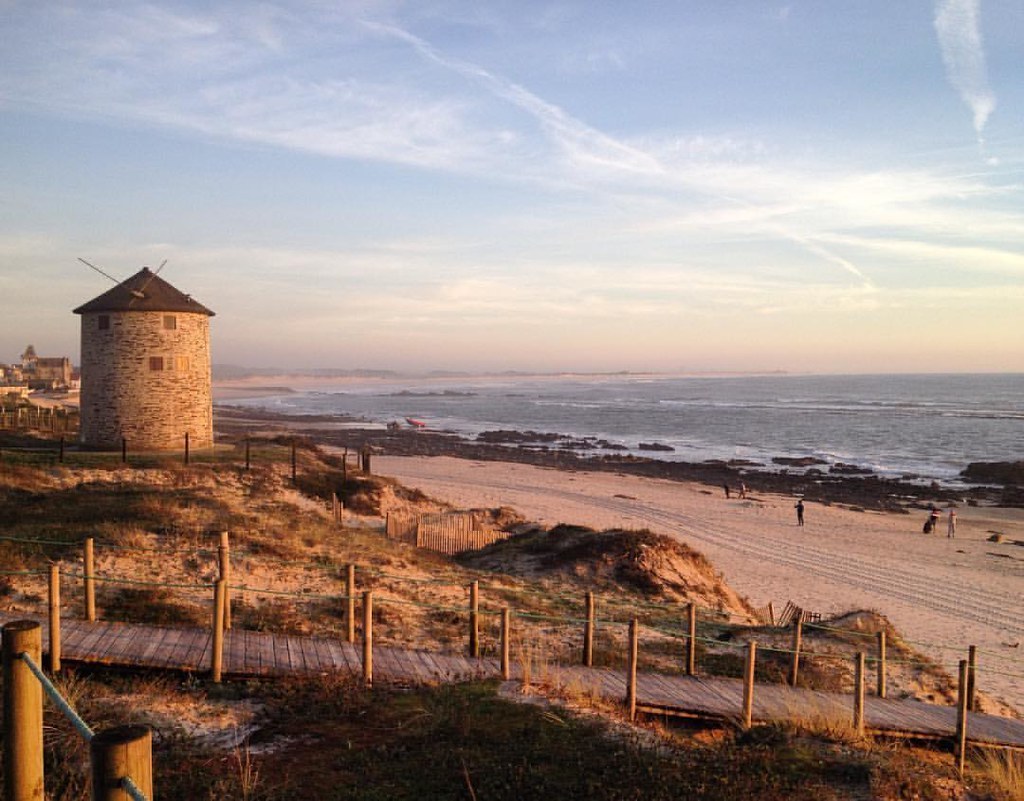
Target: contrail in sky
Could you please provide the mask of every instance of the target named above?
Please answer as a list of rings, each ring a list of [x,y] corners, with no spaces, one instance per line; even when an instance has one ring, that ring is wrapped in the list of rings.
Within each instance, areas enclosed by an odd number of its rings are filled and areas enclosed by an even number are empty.
[[[950,82],[973,113],[973,123],[980,144],[983,144],[983,133],[986,123],[996,104],[996,99],[988,85],[984,51],[979,26],[980,0],[939,0],[936,5],[934,23],[947,73]]]
[[[449,57],[425,40],[401,28],[364,20],[366,28],[408,43],[425,58],[482,84],[497,96],[509,101],[535,118],[554,136],[567,153],[577,161],[594,163],[615,169],[643,175],[666,175],[667,170],[656,157],[593,128],[524,88],[477,65]],[[851,262],[833,253],[810,238],[776,225],[766,228],[824,260],[841,268],[861,280],[865,288],[873,289],[872,281]],[[750,208],[745,201],[712,192],[715,197]]]

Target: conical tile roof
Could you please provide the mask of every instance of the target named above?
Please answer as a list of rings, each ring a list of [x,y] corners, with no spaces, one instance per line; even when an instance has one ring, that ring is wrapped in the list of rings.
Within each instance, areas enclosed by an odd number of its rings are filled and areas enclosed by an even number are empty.
[[[214,316],[214,313],[155,274],[147,266],[137,273],[101,295],[75,309],[74,314],[102,312],[123,312],[127,311],[199,313]]]

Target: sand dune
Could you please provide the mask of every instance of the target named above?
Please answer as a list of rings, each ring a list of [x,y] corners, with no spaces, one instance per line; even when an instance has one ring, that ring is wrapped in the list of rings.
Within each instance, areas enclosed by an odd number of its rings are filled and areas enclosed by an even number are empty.
[[[679,538],[709,556],[731,585],[756,605],[791,600],[808,609],[830,613],[865,607],[885,614],[909,640],[930,644],[919,648],[953,672],[971,643],[979,647],[979,687],[1020,709],[1024,708],[1024,621],[1024,546],[1024,512],[1020,510],[960,507],[957,538],[947,540],[944,521],[938,536],[921,534],[924,511],[903,515],[866,512],[808,503],[805,528],[797,528],[793,498],[771,495],[725,500],[722,488],[604,473],[567,472],[509,463],[479,462],[442,457],[377,457],[375,470],[461,507],[511,505],[529,519],[550,525],[565,522],[601,527],[647,528]],[[988,541],[993,530],[1005,535],[1002,544]]]

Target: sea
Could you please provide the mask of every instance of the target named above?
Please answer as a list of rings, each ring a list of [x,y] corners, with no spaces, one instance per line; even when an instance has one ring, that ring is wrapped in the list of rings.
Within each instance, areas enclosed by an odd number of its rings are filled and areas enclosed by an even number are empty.
[[[878,475],[958,486],[960,473],[970,462],[1024,460],[1024,374],[784,375],[675,376],[618,374],[614,375],[577,375],[387,378],[304,381],[292,392],[230,402],[285,414],[335,414],[356,416],[376,426],[416,419],[432,430],[448,431],[468,437],[495,430],[529,431],[609,442],[616,450],[598,447],[582,452],[588,455],[626,452],[670,461],[747,460],[771,469],[787,469],[772,459],[814,457],[823,461],[822,470],[839,463],[870,470]]]

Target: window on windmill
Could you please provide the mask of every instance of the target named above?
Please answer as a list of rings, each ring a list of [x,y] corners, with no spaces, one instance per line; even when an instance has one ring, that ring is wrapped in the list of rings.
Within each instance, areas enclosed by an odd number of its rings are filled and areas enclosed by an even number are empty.
[[[149,367],[150,371],[164,371],[164,358],[161,356],[151,356],[149,359]]]
[[[98,330],[109,330],[110,326],[110,315],[98,315]]]
[[[177,320],[175,315],[163,315],[163,326],[164,330],[177,330]]]
[[[174,361],[175,369],[180,372],[187,372],[190,368],[190,360],[188,356],[175,356]]]

